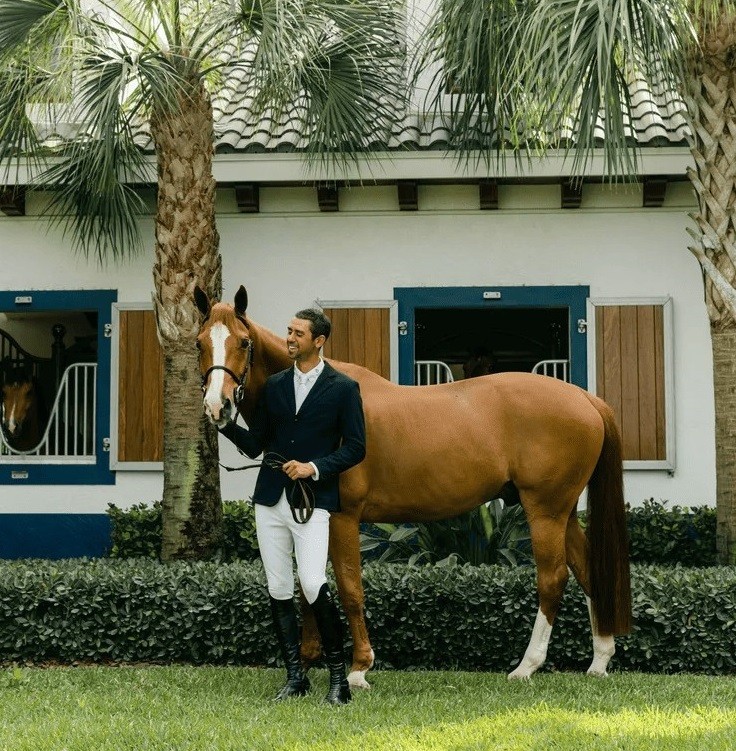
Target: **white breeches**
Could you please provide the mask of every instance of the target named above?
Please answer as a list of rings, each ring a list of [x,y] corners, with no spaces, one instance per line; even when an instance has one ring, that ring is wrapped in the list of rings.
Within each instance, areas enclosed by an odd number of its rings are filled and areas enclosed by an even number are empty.
[[[322,586],[326,581],[326,567],[328,552],[329,528],[329,512],[318,508],[314,509],[312,516],[306,524],[299,524],[294,521],[286,496],[282,497],[273,508],[255,503],[256,532],[261,556],[266,574],[269,594],[276,600],[291,599],[294,595],[294,582],[292,552],[296,555],[298,576],[303,593],[310,604],[316,600]]]

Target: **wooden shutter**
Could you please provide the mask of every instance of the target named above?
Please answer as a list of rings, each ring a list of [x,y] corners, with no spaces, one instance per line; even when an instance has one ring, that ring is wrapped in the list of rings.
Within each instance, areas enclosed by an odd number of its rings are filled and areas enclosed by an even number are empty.
[[[163,458],[163,359],[157,335],[153,310],[119,310],[118,408],[118,432],[117,461],[122,462],[161,462]]]
[[[663,461],[667,458],[667,412],[665,338],[665,313],[663,304],[607,304],[595,306],[596,378],[596,393],[614,409],[622,435],[625,461]]]
[[[361,365],[390,380],[390,312],[388,307],[325,307],[324,312],[331,319],[332,325],[331,335],[324,346],[324,355],[329,358]]]

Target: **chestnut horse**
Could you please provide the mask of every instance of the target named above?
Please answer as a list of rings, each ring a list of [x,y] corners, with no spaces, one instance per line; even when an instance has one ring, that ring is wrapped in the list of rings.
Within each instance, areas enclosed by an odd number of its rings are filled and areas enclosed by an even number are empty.
[[[340,476],[341,512],[331,515],[329,549],[340,597],[353,637],[353,660],[349,680],[353,687],[368,687],[364,677],[374,658],[365,622],[359,539],[359,522],[401,522],[432,521],[456,516],[498,496],[518,494],[527,516],[536,566],[539,605],[528,648],[510,678],[528,678],[544,663],[552,628],[570,568],[586,593],[593,635],[593,659],[587,673],[603,676],[615,650],[613,636],[630,631],[631,607],[627,534],[623,494],[621,440],[611,410],[603,401],[576,386],[549,377],[520,373],[503,373],[435,386],[398,386],[360,366],[330,360],[333,366],[359,382],[365,412],[367,453],[364,461]],[[213,423],[222,426],[240,412],[247,424],[267,377],[292,365],[284,340],[246,317],[247,293],[241,285],[232,304],[212,303],[198,287],[194,297],[204,319],[198,337],[202,375],[215,364],[205,386],[206,411]],[[306,611],[301,653],[307,664],[319,656],[320,648],[314,622]],[[587,537],[579,525],[576,503],[588,486]]]
[[[40,413],[38,385],[34,379],[24,374],[7,380],[2,389],[2,426],[3,438],[10,448],[19,452],[28,452],[36,448],[41,438],[43,427]]]

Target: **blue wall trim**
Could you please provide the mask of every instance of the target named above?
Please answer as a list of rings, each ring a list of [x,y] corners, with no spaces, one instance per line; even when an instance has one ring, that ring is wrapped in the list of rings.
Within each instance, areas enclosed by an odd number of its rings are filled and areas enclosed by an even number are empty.
[[[504,308],[522,307],[569,308],[570,356],[570,380],[583,388],[587,388],[587,335],[578,331],[577,320],[586,318],[586,306],[589,295],[589,286],[575,285],[571,286],[529,286],[507,287],[494,286],[474,287],[428,287],[394,288],[394,297],[398,302],[398,320],[407,322],[407,334],[399,337],[399,383],[410,385],[414,383],[414,351],[415,310],[425,308]],[[498,292],[500,297],[493,299],[483,299],[483,292]]]
[[[31,558],[42,558],[53,559],[87,557],[99,557],[107,555],[111,546],[111,523],[108,514],[0,514],[0,558],[8,559]]]
[[[0,292],[0,312],[23,311],[34,312],[79,310],[96,311],[98,315],[97,349],[98,353],[97,374],[97,407],[96,464],[80,465],[28,464],[0,464],[0,485],[110,485],[115,483],[115,475],[109,468],[109,453],[104,451],[103,442],[110,434],[111,339],[104,336],[105,325],[111,323],[112,304],[117,301],[117,292],[113,290],[70,290],[58,291],[15,290]],[[16,297],[32,297],[32,303],[17,304]]]

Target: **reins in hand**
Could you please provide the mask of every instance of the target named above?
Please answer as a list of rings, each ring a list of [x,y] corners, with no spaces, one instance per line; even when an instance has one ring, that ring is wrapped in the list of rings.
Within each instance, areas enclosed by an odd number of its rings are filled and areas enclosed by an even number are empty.
[[[286,495],[294,521],[299,524],[306,524],[312,516],[315,505],[314,492],[304,479],[297,478],[292,487],[286,489]],[[218,461],[219,466],[229,472],[245,470],[265,466],[271,469],[282,471],[282,467],[288,460],[274,452],[265,452],[262,461],[236,467],[227,466]]]

